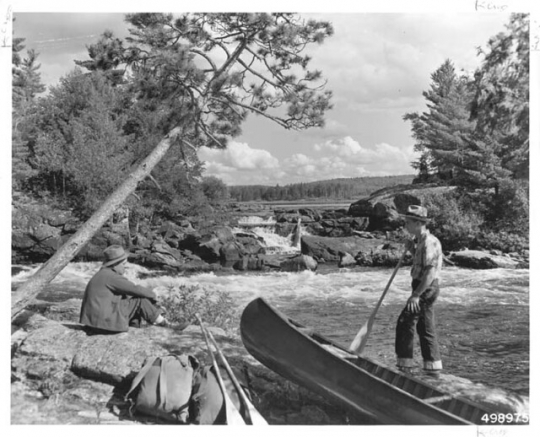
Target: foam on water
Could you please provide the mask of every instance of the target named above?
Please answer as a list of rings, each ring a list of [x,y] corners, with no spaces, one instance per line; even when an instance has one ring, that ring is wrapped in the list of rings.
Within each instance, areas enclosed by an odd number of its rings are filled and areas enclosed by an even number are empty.
[[[292,233],[284,237],[275,233],[273,227],[267,225],[275,225],[276,221],[272,218],[266,220],[261,217],[255,216],[247,216],[240,219],[238,223],[239,227],[233,228],[233,233],[245,233],[247,230],[241,228],[242,225],[250,225],[249,232],[250,232],[263,239],[266,246],[266,254],[291,254],[300,253],[300,248],[296,246],[292,246],[293,235]],[[309,233],[303,228],[301,228],[302,235],[309,235]],[[252,226],[256,224],[261,224],[261,227]]]
[[[276,222],[277,221],[273,218],[265,219],[263,217],[257,216],[247,216],[240,218],[238,222],[239,225],[246,224],[275,224]]]
[[[170,281],[190,285],[196,285],[226,291],[243,303],[259,296],[276,298],[318,300],[337,299],[344,300],[352,305],[359,304],[372,304],[378,300],[388,281],[390,274],[390,269],[351,269],[351,270],[325,274],[311,272],[293,273],[267,273],[259,275],[249,275],[217,276],[211,273],[187,278],[171,278]],[[442,273],[442,287],[439,302],[466,305],[484,303],[527,305],[529,300],[528,291],[528,270],[514,271],[499,269],[477,272],[453,268]],[[404,302],[410,294],[410,276],[408,270],[401,270],[396,276],[382,304],[392,304]],[[516,278],[520,280],[522,284],[515,284]],[[511,287],[509,282],[513,282]]]
[[[86,283],[101,267],[101,263],[95,262],[79,262],[68,264],[54,279],[52,282],[57,284],[67,282],[77,282]],[[13,276],[12,277],[12,284],[20,284],[24,282],[38,271],[42,264],[37,265],[25,266],[14,265],[13,268],[19,268],[22,270]]]
[[[242,305],[255,297],[271,297],[273,301],[307,300],[322,301],[339,299],[352,305],[374,304],[379,298],[386,285],[391,274],[391,269],[360,268],[344,269],[335,272],[323,274],[308,271],[297,273],[274,272],[254,274],[217,275],[213,273],[206,273],[185,277],[160,274],[135,264],[128,263],[125,276],[132,281],[148,287],[169,287],[181,285],[197,285],[211,290],[227,292]],[[441,281],[442,285],[439,303],[467,305],[487,303],[507,305],[529,305],[529,270],[492,269],[488,270],[469,270],[452,267],[443,269]],[[84,290],[87,282],[101,266],[99,262],[69,263],[51,283],[56,284],[69,283]],[[410,277],[408,268],[399,270],[382,305],[401,303],[405,301],[410,293]],[[39,266],[31,266],[16,274],[12,279],[12,284],[17,285],[23,282],[36,272]]]

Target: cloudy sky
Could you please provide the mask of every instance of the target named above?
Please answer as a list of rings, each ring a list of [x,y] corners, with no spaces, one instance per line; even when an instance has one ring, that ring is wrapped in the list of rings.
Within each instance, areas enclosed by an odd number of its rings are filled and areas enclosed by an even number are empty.
[[[474,9],[474,2],[469,2],[467,7],[458,9],[445,8],[408,10],[388,9],[386,13],[336,10],[317,13],[299,13],[304,17],[331,21],[336,33],[322,45],[310,48],[312,67],[322,70],[334,95],[334,108],[327,113],[326,127],[291,133],[261,117],[251,116],[243,127],[243,134],[234,140],[226,151],[202,149],[199,156],[206,162],[206,174],[218,176],[228,184],[282,184],[346,177],[407,174],[414,173],[409,163],[415,159],[409,122],[401,120],[405,113],[425,110],[425,102],[421,93],[429,88],[430,76],[446,59],[450,59],[458,71],[473,72],[482,59],[477,55],[477,47],[486,45],[488,39],[503,30],[509,18],[509,12],[488,12]],[[110,10],[103,4],[83,13],[33,13],[26,6],[23,12],[15,12],[14,36],[26,38],[26,47],[36,49],[40,54],[42,78],[47,85],[53,85],[75,66],[73,59],[87,59],[86,45],[93,43],[106,28],[121,37],[128,34],[121,13],[101,12]],[[40,11],[57,10],[46,3],[50,9],[35,8]]]

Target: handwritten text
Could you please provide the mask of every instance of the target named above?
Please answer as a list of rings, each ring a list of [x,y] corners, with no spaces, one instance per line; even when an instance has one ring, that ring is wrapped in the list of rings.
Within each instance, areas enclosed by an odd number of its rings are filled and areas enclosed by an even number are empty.
[[[485,11],[497,11],[502,12],[508,9],[508,5],[501,2],[492,1],[484,0],[475,0],[475,10],[480,11],[484,10]]]
[[[0,36],[1,42],[0,47],[11,47],[11,41],[12,37],[11,32],[11,27],[10,25],[12,21],[12,7],[13,6],[9,5],[6,12],[4,16],[1,17],[0,26]]]

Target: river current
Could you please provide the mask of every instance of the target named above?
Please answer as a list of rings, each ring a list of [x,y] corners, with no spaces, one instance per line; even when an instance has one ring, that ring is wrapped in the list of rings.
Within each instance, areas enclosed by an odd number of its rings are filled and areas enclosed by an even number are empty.
[[[442,272],[440,296],[436,304],[436,316],[443,363],[446,372],[494,387],[498,387],[522,395],[529,396],[529,269],[512,269],[472,270],[446,266]],[[239,320],[242,310],[248,302],[257,297],[263,297],[288,316],[328,337],[348,346],[375,306],[392,272],[389,268],[338,268],[321,264],[316,272],[285,273],[281,272],[223,274],[209,273],[174,277],[133,264],[128,264],[126,275],[134,282],[153,288],[180,285],[196,285],[217,293],[226,291],[237,304],[237,312],[234,316]],[[395,322],[409,295],[410,280],[409,269],[405,266],[397,274],[379,311],[365,350],[365,355],[390,366],[395,366],[394,348]],[[74,297],[82,297],[86,283],[100,267],[100,263],[70,263],[37,298],[58,301]],[[289,241],[262,228],[252,230],[265,238],[267,244],[272,250],[293,253],[299,249],[290,247]],[[40,267],[35,266],[13,266],[12,286],[14,290]],[[415,350],[415,360],[422,365],[418,343]]]

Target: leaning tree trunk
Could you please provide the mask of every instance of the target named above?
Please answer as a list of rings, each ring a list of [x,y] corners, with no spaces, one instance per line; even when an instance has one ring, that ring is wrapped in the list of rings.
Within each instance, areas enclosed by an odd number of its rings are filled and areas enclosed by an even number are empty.
[[[180,132],[181,128],[177,127],[170,131],[167,135],[154,149],[148,156],[109,197],[104,202],[100,207],[70,239],[31,277],[17,290],[13,297],[11,312],[12,321],[19,312],[23,310],[44,287],[63,269],[102,226],[113,213],[135,189],[138,183],[148,176],[153,168],[163,157],[169,149],[173,140]]]

